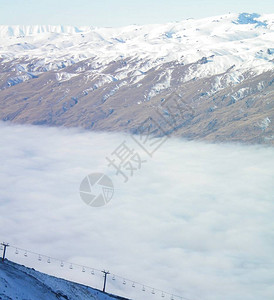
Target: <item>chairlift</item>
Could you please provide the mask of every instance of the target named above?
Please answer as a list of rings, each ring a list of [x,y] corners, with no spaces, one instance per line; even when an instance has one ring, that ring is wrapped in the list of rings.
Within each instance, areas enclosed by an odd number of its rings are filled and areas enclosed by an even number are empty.
[[[171,300],[174,300],[173,294],[171,297]]]
[[[69,268],[72,269],[73,269],[73,267],[71,263]]]
[[[152,294],[155,294],[155,290],[153,288],[152,290]]]
[[[41,261],[42,261],[42,259],[41,255],[39,255],[38,260]]]
[[[114,282],[115,278],[115,275],[113,275],[112,279]]]
[[[48,257],[47,263],[51,263],[50,257],[49,259]]]
[[[94,275],[95,273],[93,269],[92,268],[91,274]]]
[[[143,286],[142,291],[145,291],[145,286]]]
[[[165,293],[164,295],[163,291],[161,297],[164,298],[165,297]]]
[[[24,254],[25,258],[26,257],[28,256],[26,251]]]
[[[123,279],[123,284],[126,285],[126,281],[124,280]]]
[[[64,265],[63,261],[61,261],[60,266],[63,267],[64,267]]]
[[[85,272],[85,268],[83,266],[82,271],[83,272]]]
[[[16,255],[19,254],[19,252],[17,248],[16,249],[15,253]]]
[[[133,281],[132,287],[135,288],[135,283]]]

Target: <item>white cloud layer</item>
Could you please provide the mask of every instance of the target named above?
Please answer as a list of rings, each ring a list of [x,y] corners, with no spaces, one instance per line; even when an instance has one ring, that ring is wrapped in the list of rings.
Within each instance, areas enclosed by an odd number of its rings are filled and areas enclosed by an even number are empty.
[[[136,281],[196,300],[243,300],[272,300],[274,296],[273,280],[274,276],[274,205],[273,201],[274,163],[274,149],[261,146],[231,145],[218,145],[169,139],[150,159],[127,134],[90,133],[78,130],[35,127],[0,123],[1,144],[0,149],[1,168],[0,179],[0,239],[20,247],[76,263],[101,269],[106,269]],[[86,205],[79,197],[79,184],[86,175],[94,172],[103,172],[112,178],[115,188],[114,196],[108,205],[101,208],[93,208]],[[124,140],[138,151],[142,158],[147,160],[127,183],[108,166],[105,157],[110,155]],[[50,265],[39,261],[34,256],[14,255],[14,249],[9,248],[6,257],[47,272],[101,288],[101,277],[92,280],[91,275],[78,270],[61,269],[58,263],[53,261]],[[124,287],[119,280],[109,281],[108,291],[137,299],[159,299],[161,294],[152,295],[150,291],[142,292],[139,286],[132,288],[129,282]]]

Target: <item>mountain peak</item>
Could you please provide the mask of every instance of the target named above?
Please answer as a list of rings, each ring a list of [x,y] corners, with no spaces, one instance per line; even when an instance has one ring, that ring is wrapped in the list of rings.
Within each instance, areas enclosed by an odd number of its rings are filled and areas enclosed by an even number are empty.
[[[87,27],[66,26],[60,25],[0,25],[0,36],[3,37],[18,37],[36,35],[38,34],[53,33],[73,34],[78,33],[89,30],[93,27],[91,27],[85,26]]]

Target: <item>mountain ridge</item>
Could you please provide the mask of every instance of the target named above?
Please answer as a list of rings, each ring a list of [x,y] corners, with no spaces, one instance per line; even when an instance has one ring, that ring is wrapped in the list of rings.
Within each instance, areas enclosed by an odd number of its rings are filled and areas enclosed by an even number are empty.
[[[109,300],[113,299],[124,300],[129,300],[129,299],[105,293],[87,286],[49,275],[10,261],[6,260],[4,262],[0,261],[0,299],[4,300],[19,299],[27,299],[31,300],[44,299],[51,300],[57,299],[61,300],[68,299],[77,299],[86,300],[90,299],[99,300]]]
[[[10,29],[14,32],[22,31],[25,35],[29,35],[43,33],[55,33],[53,32],[62,33],[83,33],[87,31],[99,29],[105,29],[110,30],[112,29],[117,30],[126,28],[152,26],[154,25],[157,26],[165,24],[175,24],[182,23],[187,21],[191,21],[204,20],[204,21],[213,20],[217,17],[224,18],[231,17],[231,16],[235,19],[237,16],[238,18],[232,22],[238,24],[256,24],[260,26],[266,26],[271,25],[261,21],[266,17],[273,17],[274,14],[269,13],[261,15],[257,13],[248,13],[245,12],[241,13],[231,13],[220,15],[195,19],[197,18],[187,18],[180,21],[169,22],[163,23],[152,23],[140,25],[136,24],[131,24],[123,26],[114,27],[110,27],[87,25],[79,25],[81,26],[70,24],[71,25],[55,24],[0,24],[0,31],[5,32],[5,29],[7,34],[12,33],[8,30]]]

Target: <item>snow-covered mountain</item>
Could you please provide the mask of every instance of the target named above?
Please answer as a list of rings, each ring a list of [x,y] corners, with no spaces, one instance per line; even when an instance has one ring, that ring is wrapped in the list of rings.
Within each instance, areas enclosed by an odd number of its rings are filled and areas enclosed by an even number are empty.
[[[67,299],[74,300],[78,299],[84,300],[88,300],[92,299],[96,300],[127,299],[121,297],[104,293],[86,286],[51,276],[12,262],[6,260],[4,263],[0,261],[0,300],[14,300],[16,299],[21,300],[25,299],[32,300],[69,300]]]
[[[75,126],[100,130],[124,130],[137,133],[140,125],[150,117],[160,123],[162,131],[194,139],[199,138],[216,141],[225,141],[270,142],[273,138],[273,107],[271,103],[273,96],[274,15],[243,14],[230,14],[198,20],[190,19],[174,23],[139,26],[135,25],[119,28],[103,28],[60,26],[0,26],[0,119],[24,123]],[[160,110],[167,118],[171,116],[162,104],[175,94],[189,107],[187,116],[171,127],[155,112]],[[160,136],[161,131],[155,128]]]
[[[5,61],[16,58],[35,59],[42,59],[47,70],[57,70],[61,67],[70,65],[92,57],[97,65],[107,64],[115,60],[119,60],[128,58],[135,59],[139,61],[132,70],[136,70],[138,78],[138,71],[145,72],[153,66],[161,65],[165,62],[175,61],[179,63],[188,64],[193,63],[204,57],[211,58],[209,66],[200,66],[199,70],[192,70],[184,80],[185,81],[194,77],[204,77],[224,72],[235,63],[235,68],[242,72],[247,68],[255,69],[259,73],[272,69],[271,59],[274,50],[273,43],[274,15],[242,14],[238,16],[231,14],[199,20],[190,19],[180,22],[161,25],[131,26],[120,28],[101,28],[62,26],[0,26],[1,47],[0,54]],[[128,77],[125,69],[122,75],[120,71],[119,79]],[[39,71],[39,65],[32,71]]]

